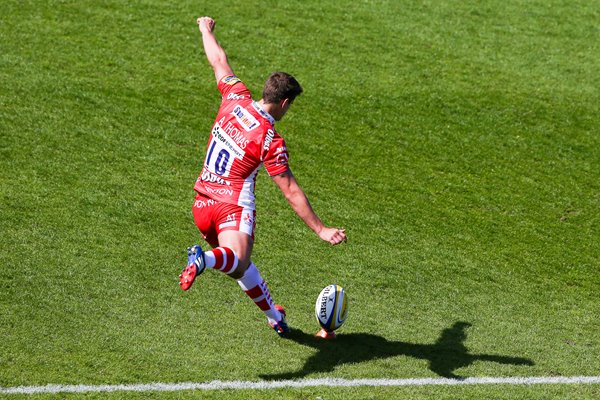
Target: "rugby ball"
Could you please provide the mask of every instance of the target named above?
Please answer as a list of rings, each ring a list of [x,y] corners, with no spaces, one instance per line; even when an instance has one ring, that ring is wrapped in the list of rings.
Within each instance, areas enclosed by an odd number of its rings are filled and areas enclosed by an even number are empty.
[[[328,331],[333,331],[339,328],[344,322],[347,316],[348,306],[348,301],[345,291],[341,286],[332,284],[324,288],[320,293],[316,301],[315,308],[315,315],[321,327]]]

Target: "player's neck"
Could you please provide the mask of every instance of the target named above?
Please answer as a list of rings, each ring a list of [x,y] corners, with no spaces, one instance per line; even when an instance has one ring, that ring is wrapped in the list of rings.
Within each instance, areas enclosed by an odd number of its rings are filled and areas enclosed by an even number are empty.
[[[257,103],[259,104],[262,109],[270,115],[277,121],[281,118],[278,118],[278,117],[280,113],[280,108],[277,104],[271,103],[267,103],[262,99],[260,99]]]
[[[275,105],[274,104],[266,103],[265,102],[263,99],[261,99],[257,102],[263,110],[272,115],[272,112]]]

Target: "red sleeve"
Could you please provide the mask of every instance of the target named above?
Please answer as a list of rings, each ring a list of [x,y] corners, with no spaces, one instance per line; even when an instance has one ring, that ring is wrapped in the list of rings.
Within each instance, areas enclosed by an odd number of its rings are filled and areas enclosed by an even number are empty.
[[[232,100],[237,100],[241,98],[251,98],[250,92],[244,83],[238,78],[234,75],[228,75],[219,80],[218,84],[218,88],[221,93],[224,101],[227,99]]]
[[[284,139],[275,132],[274,133],[273,139],[264,154],[263,162],[267,172],[270,176],[274,176],[286,172],[289,168],[288,162],[289,156]]]

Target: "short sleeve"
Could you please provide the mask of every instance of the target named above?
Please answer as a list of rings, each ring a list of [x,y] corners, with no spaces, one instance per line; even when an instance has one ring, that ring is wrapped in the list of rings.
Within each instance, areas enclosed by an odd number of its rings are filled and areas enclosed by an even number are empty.
[[[274,131],[274,136],[264,156],[263,161],[266,170],[269,175],[272,176],[278,175],[285,172],[289,169],[289,156],[284,139],[275,132]]]
[[[237,100],[246,98],[250,99],[251,97],[250,92],[246,86],[237,76],[233,75],[228,75],[219,80],[218,84],[218,88],[222,95],[224,100]]]

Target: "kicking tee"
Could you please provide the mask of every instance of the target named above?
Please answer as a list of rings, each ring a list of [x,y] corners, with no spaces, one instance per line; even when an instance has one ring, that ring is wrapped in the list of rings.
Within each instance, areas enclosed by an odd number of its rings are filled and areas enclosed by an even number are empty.
[[[218,83],[218,88],[222,95],[222,102],[209,138],[203,169],[194,187],[197,192],[217,201],[240,206],[249,209],[255,210],[255,195],[254,191],[257,174],[263,165],[270,177],[288,171],[288,154],[284,140],[274,129],[275,120],[256,102],[252,100],[250,92],[243,82],[233,74],[222,78]]]

